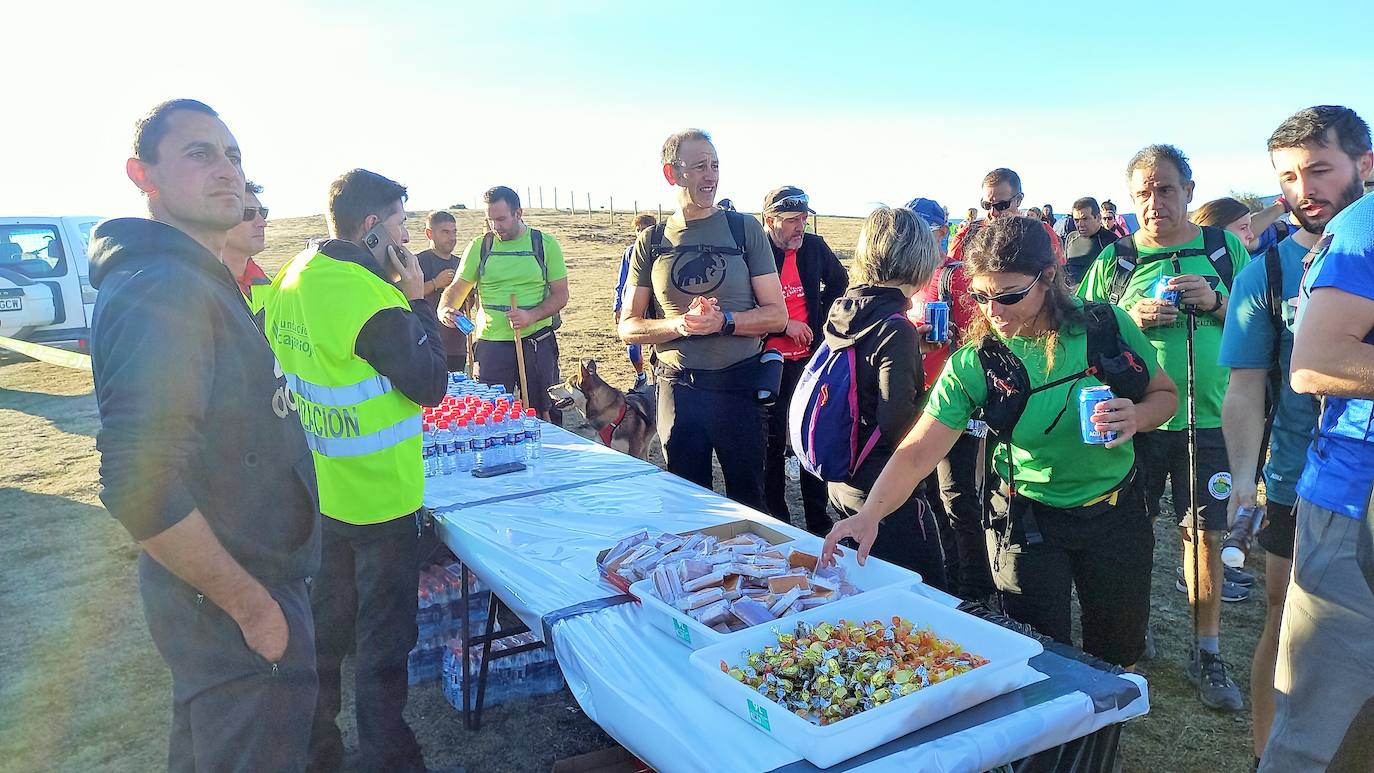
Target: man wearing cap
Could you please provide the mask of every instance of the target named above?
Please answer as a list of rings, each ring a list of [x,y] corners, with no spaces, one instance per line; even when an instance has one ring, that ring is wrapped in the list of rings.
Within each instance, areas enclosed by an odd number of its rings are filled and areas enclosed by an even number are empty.
[[[985,545],[978,469],[982,451],[982,439],[977,427],[961,436],[924,485],[942,531],[941,540],[946,552],[946,574],[953,592],[970,599],[986,597],[994,591]],[[967,330],[977,312],[968,295],[968,280],[961,261],[947,256],[937,269],[927,286],[913,296],[910,318],[917,325],[925,325],[925,304],[931,300],[948,303],[950,327],[942,344],[923,344],[924,391],[928,393],[950,354],[959,344],[961,331]],[[929,225],[938,244],[948,235],[947,211],[934,199],[917,197],[905,204]]]
[[[1024,199],[1021,180],[1016,172],[1007,168],[996,168],[983,178],[980,205],[987,215],[984,220],[976,221],[958,233],[951,244],[949,254],[952,259],[962,261],[964,247],[981,226],[1000,217],[1023,216],[1020,207]],[[1057,259],[1061,264],[1064,260],[1063,245],[1051,226],[1041,221],[1048,234]]]
[[[776,402],[768,408],[768,442],[765,460],[765,495],[768,512],[779,519],[790,522],[790,514],[786,501],[784,459],[787,449],[787,415],[792,396],[808,361],[822,337],[822,329],[832,302],[846,291],[848,283],[848,273],[821,236],[805,231],[811,210],[807,193],[794,186],[782,186],[766,195],[762,211],[764,226],[769,236],[788,313],[786,330],[765,340],[765,349],[777,349],[784,357],[782,381]],[[803,469],[799,476],[807,531],[820,536],[827,534],[832,525],[828,512],[826,483]]]

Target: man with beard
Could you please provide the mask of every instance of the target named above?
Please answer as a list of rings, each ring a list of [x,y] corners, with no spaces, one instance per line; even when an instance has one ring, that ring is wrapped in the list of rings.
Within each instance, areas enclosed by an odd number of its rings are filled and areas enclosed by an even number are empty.
[[[1234,485],[1229,505],[1233,520],[1238,507],[1257,507],[1256,468],[1262,461],[1266,495],[1264,526],[1256,539],[1265,552],[1267,603],[1265,626],[1255,650],[1250,674],[1255,759],[1262,757],[1274,715],[1274,673],[1285,597],[1293,560],[1296,490],[1318,414],[1317,401],[1293,391],[1288,373],[1293,349],[1294,305],[1308,257],[1330,219],[1360,197],[1359,148],[1368,148],[1369,127],[1347,108],[1322,106],[1302,110],[1282,123],[1269,139],[1269,150],[1285,197],[1290,197],[1301,229],[1268,250],[1237,276],[1218,360],[1232,371],[1223,404],[1223,426]],[[1266,394],[1274,395],[1267,459],[1262,446],[1265,424]],[[1347,145],[1358,152],[1347,154]]]
[[[1262,771],[1370,770],[1368,751],[1351,753],[1370,732],[1361,726],[1362,707],[1374,692],[1374,658],[1367,640],[1374,627],[1374,568],[1370,564],[1370,496],[1374,475],[1374,434],[1370,421],[1374,382],[1374,277],[1374,198],[1359,199],[1362,181],[1374,166],[1369,126],[1347,107],[1320,106],[1303,110],[1283,123],[1268,142],[1284,193],[1304,230],[1289,238],[1316,245],[1304,260],[1291,365],[1291,388],[1298,394],[1324,397],[1304,463],[1272,458],[1269,465],[1298,467],[1296,526],[1272,516],[1266,531],[1295,534],[1261,543],[1273,554],[1278,546],[1292,551],[1292,571],[1283,605],[1275,670],[1273,726],[1263,750]],[[1253,460],[1259,445],[1252,441],[1248,450]],[[1259,431],[1253,425],[1244,434],[1252,439]],[[1275,425],[1275,443],[1282,439]]]

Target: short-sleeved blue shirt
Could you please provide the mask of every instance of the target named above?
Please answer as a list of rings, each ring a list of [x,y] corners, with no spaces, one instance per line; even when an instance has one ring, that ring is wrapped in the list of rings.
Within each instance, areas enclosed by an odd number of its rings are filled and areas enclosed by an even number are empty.
[[[1298,494],[1314,504],[1355,519],[1363,519],[1374,481],[1374,400],[1328,396],[1319,421],[1317,435],[1308,452],[1307,464],[1298,484]],[[1333,218],[1328,225],[1317,253],[1304,279],[1296,324],[1301,325],[1313,290],[1324,287],[1332,287],[1374,301],[1374,195],[1366,195]],[[1365,344],[1374,344],[1374,330],[1364,337]]]
[[[1219,354],[1219,364],[1232,369],[1269,369],[1273,363],[1276,336],[1278,340],[1278,357],[1282,378],[1270,441],[1270,456],[1264,467],[1267,499],[1291,507],[1296,501],[1296,484],[1303,470],[1317,417],[1317,402],[1312,396],[1296,394],[1291,388],[1289,376],[1296,304],[1308,249],[1290,238],[1278,243],[1278,252],[1282,281],[1281,303],[1277,323],[1270,306],[1268,273],[1264,256],[1257,258],[1237,275],[1231,296]]]

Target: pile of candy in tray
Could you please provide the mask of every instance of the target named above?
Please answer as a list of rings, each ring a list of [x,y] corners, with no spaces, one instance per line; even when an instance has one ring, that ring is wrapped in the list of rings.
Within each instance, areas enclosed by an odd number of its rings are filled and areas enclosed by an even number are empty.
[[[834,624],[824,622],[814,626],[800,620],[792,633],[778,633],[778,647],[766,646],[761,652],[743,651],[743,665],[732,667],[722,660],[720,670],[815,725],[828,725],[989,663],[987,659],[967,652],[956,642],[940,639],[927,629],[918,630],[910,620],[894,617],[888,626],[877,620],[853,624],[842,619]]]
[[[676,609],[722,634],[770,622],[787,614],[820,606],[857,593],[858,589],[847,581],[843,567],[817,568],[817,556],[784,546],[776,547],[757,535],[747,533],[723,540],[711,535],[694,534],[683,536],[667,533],[652,535],[644,530],[622,540],[607,553],[602,567],[633,582],[652,577],[655,595]]]

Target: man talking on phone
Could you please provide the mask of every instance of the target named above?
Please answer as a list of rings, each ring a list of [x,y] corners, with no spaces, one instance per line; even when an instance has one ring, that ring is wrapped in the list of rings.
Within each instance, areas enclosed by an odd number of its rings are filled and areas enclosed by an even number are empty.
[[[265,329],[292,391],[315,462],[323,521],[322,561],[311,591],[320,687],[310,745],[310,770],[338,770],[345,752],[336,719],[341,707],[341,659],[351,650],[355,655],[355,691],[360,770],[424,771],[422,752],[403,716],[408,690],[407,659],[417,640],[416,622],[419,551],[424,520],[420,406],[441,403],[449,375],[435,315],[424,298],[424,280],[417,258],[406,249],[405,187],[374,172],[356,168],[331,183],[328,199],[330,239],[297,255],[277,274],[266,308]]]

